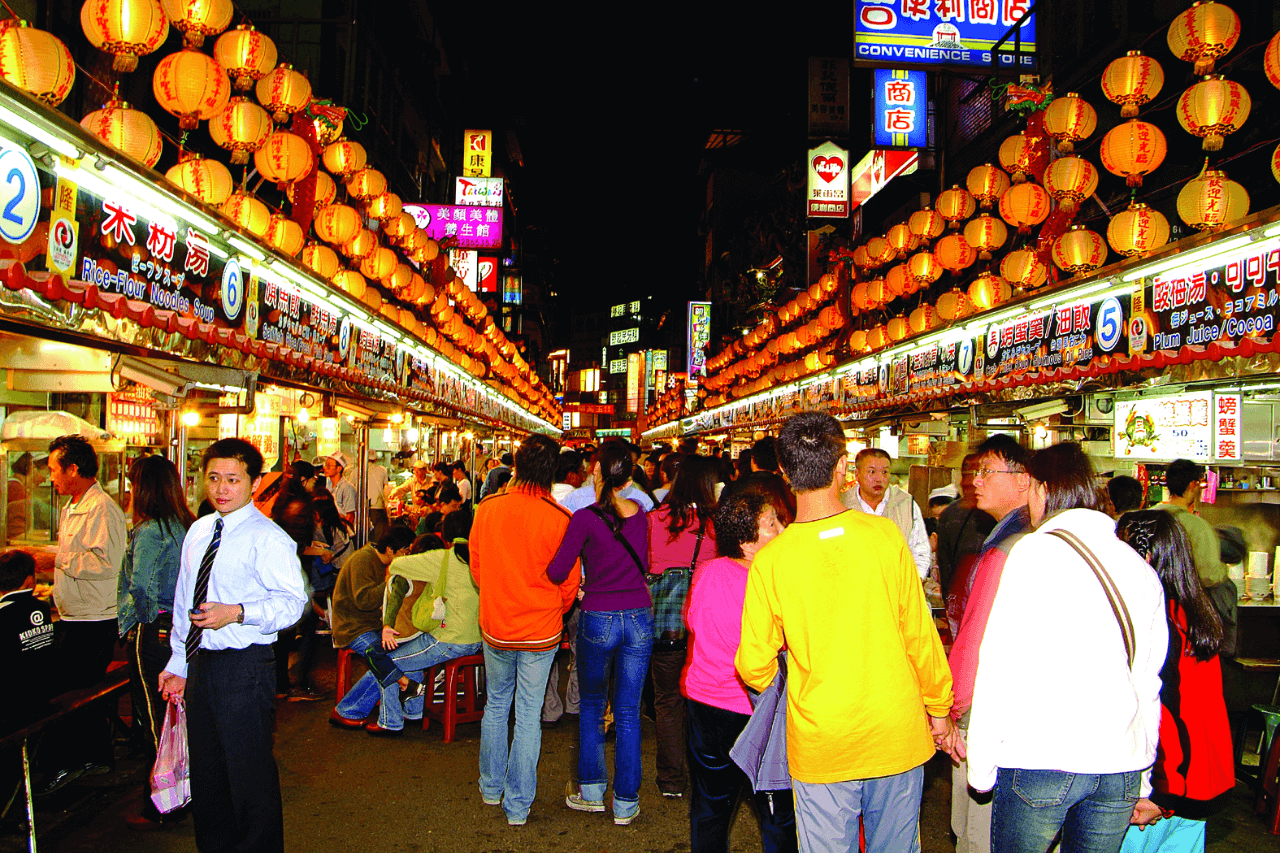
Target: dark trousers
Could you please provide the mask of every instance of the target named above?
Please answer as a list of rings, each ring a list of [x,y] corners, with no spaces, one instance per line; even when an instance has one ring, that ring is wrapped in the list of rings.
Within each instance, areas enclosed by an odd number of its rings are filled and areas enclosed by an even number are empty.
[[[185,693],[192,792],[191,807],[198,850],[202,853],[220,853],[224,851],[276,853],[283,850],[282,804],[277,766],[272,753],[272,722],[275,680],[272,648],[255,644],[247,649],[198,653],[190,666]]]
[[[682,639],[676,643],[656,642],[650,660],[654,696],[657,742],[656,769],[656,782],[659,790],[669,792],[683,792],[685,788],[685,761],[687,748],[685,699],[680,690],[680,679],[686,655],[686,642]]]
[[[133,738],[138,745],[154,756],[157,750],[166,711],[165,704],[159,693],[158,678],[171,658],[170,636],[172,616],[166,613],[160,615],[154,623],[136,625],[129,634],[128,652],[131,675],[131,694],[133,714]]]
[[[745,774],[728,755],[750,716],[710,706],[690,699],[687,703],[690,755],[691,800],[690,817],[691,853],[726,853],[729,849],[729,833],[738,802],[744,790],[750,791],[751,785]],[[754,792],[764,853],[781,853],[798,849],[793,800],[791,790]]]
[[[58,664],[54,676],[53,694],[58,694],[69,690],[92,687],[103,679],[114,654],[115,645],[119,638],[117,620],[85,621],[71,621],[63,619],[55,623],[55,645]],[[113,763],[111,720],[105,704],[100,709],[83,714],[76,720],[56,728],[57,736],[46,737],[45,766],[52,771],[81,766],[86,763],[109,765]]]

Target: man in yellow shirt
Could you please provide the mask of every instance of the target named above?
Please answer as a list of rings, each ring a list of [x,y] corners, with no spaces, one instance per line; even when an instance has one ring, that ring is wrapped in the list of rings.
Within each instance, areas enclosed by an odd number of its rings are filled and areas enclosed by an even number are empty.
[[[951,674],[911,555],[899,530],[891,520],[846,509],[839,499],[848,464],[843,433],[836,419],[822,412],[804,412],[787,420],[778,439],[779,460],[799,503],[796,521],[758,553],[749,572],[736,670],[750,688],[764,690],[777,673],[777,653],[785,644],[789,653],[787,689],[787,747],[801,851],[857,850],[859,815],[864,820],[868,850],[908,853],[918,850],[918,823],[924,764],[938,748],[962,756],[949,714],[953,699]]]

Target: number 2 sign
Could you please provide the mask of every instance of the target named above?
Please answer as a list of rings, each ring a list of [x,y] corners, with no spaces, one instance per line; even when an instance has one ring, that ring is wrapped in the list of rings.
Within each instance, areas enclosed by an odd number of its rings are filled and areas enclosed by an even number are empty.
[[[40,207],[40,187],[38,174],[33,160],[26,152],[18,149],[7,149],[0,153],[0,236],[10,243],[19,244],[26,240],[33,232],[39,219]]]

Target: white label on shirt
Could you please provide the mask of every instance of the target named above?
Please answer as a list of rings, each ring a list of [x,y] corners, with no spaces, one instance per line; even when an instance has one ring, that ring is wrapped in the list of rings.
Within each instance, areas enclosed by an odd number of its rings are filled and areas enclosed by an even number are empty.
[[[844,534],[843,526],[819,532],[819,539],[823,540],[839,536]]]

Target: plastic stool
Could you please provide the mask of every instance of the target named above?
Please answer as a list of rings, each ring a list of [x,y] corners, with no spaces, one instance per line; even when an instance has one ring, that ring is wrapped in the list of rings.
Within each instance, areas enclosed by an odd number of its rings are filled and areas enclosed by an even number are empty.
[[[422,725],[424,732],[429,726],[430,720],[435,719],[444,725],[444,743],[453,742],[456,724],[480,721],[484,715],[485,693],[476,686],[484,668],[484,654],[476,654],[456,658],[428,669],[424,675],[424,684],[431,685],[424,707]],[[444,670],[444,684],[442,690],[436,690],[434,686],[437,673],[442,665]]]
[[[1280,723],[1280,706],[1256,704],[1251,707],[1265,717],[1265,728],[1261,739],[1259,753],[1259,771],[1257,779],[1257,797],[1255,805],[1255,813],[1264,815],[1268,831],[1272,834],[1280,834],[1280,737],[1276,737],[1276,731]]]
[[[338,650],[337,665],[336,694],[336,701],[340,701],[350,691],[352,667],[356,654],[349,648],[342,648]]]

